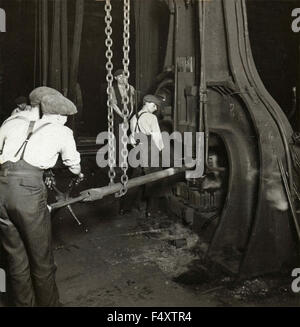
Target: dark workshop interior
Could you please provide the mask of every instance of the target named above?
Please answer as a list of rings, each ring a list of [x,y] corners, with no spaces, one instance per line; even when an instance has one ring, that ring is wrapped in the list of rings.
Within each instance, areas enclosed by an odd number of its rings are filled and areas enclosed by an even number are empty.
[[[300,200],[294,193],[295,216],[287,199],[276,157],[280,157],[287,172],[289,185],[300,186],[299,175],[292,173],[287,143],[291,142],[293,132],[300,131],[300,38],[300,34],[292,31],[292,10],[300,6],[299,0],[206,0],[204,5],[195,0],[132,0],[130,11],[130,83],[137,91],[137,111],[145,94],[159,94],[166,102],[157,115],[162,130],[205,132],[206,160],[204,177],[188,181],[183,173],[131,189],[121,200],[112,194],[96,201],[74,203],[71,208],[80,222],[79,224],[65,206],[52,212],[52,231],[57,283],[63,306],[125,307],[130,306],[300,306],[299,296],[290,290],[291,270],[297,262],[297,235],[294,224],[299,218]],[[107,99],[105,29],[105,0],[0,0],[0,7],[6,11],[6,33],[0,33],[0,123],[7,119],[15,107],[14,100],[21,95],[27,96],[34,88],[44,85],[58,90],[75,103],[79,113],[67,123],[73,130],[81,158],[85,179],[70,196],[75,197],[85,190],[109,185],[108,170],[97,167],[96,156],[100,146],[96,142],[97,135],[107,130]],[[123,0],[112,0],[113,69],[123,68]],[[71,175],[58,165],[54,170],[58,187],[66,191]],[[152,205],[151,216],[145,215],[145,206],[150,197]],[[58,199],[53,191],[49,191],[49,204],[55,203]],[[10,299],[0,294],[0,307],[10,303]],[[136,168],[130,178],[141,178],[142,171]],[[200,102],[203,95],[208,101]]]

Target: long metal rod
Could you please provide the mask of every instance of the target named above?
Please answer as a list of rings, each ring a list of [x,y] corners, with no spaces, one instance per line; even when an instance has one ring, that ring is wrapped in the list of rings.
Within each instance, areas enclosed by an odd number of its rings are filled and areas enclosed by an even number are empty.
[[[122,187],[122,183],[118,183],[100,188],[89,189],[80,193],[82,194],[79,197],[70,199],[65,201],[61,201],[50,205],[49,207],[50,211],[56,209],[67,206],[74,203],[82,201],[89,202],[99,200],[106,196],[116,193],[120,191]],[[189,168],[184,167],[182,168],[170,168],[131,179],[127,185],[129,189],[160,180],[183,172]]]
[[[142,176],[134,178],[128,181],[128,189],[140,186],[149,183],[157,181],[161,179],[169,177],[184,171],[188,168],[170,168],[161,171],[152,173]],[[101,199],[106,196],[113,194],[121,190],[123,184],[119,183],[100,188],[92,189],[86,191],[81,193],[90,195],[83,201],[93,201]]]

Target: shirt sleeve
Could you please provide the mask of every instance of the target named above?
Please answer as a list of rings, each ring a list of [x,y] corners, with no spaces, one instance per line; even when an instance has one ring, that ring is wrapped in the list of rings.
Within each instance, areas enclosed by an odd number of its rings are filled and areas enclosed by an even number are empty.
[[[164,147],[164,146],[161,132],[158,121],[156,116],[152,115],[150,123],[151,127],[151,133],[153,140],[155,144],[159,150],[160,152]]]
[[[5,140],[4,135],[3,130],[4,129],[0,128],[0,154],[1,156],[4,145],[4,138]],[[1,165],[1,160],[0,163]]]
[[[66,129],[65,137],[63,141],[63,147],[62,145],[61,155],[64,165],[68,167],[70,171],[74,174],[79,174],[81,171],[81,167],[80,163],[81,159],[80,160],[80,155],[76,148],[76,144],[73,136],[73,132],[69,129]]]

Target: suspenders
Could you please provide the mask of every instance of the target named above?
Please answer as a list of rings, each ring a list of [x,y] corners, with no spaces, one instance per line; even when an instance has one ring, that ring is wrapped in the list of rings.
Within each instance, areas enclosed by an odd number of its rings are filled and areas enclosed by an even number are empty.
[[[26,140],[25,140],[17,152],[16,151],[15,157],[17,157],[20,151],[23,149],[23,151],[20,159],[22,160],[24,156],[25,150],[26,150],[27,144],[32,135],[33,130],[35,123],[35,121],[30,121],[29,127],[28,127]]]
[[[29,127],[28,128],[27,135],[26,139],[16,153],[15,156],[16,157],[18,156],[21,150],[22,150],[22,154],[21,155],[20,160],[23,160],[27,145],[32,136],[36,134],[39,131],[46,126],[52,124],[50,123],[46,123],[42,125],[33,132],[34,126],[36,122],[37,121],[30,121]]]
[[[140,114],[136,114],[136,118],[137,120],[135,128],[134,133],[137,133],[137,129],[138,127],[140,132],[141,130],[139,124],[139,120],[142,115],[148,112],[144,112],[142,113],[139,115]]]

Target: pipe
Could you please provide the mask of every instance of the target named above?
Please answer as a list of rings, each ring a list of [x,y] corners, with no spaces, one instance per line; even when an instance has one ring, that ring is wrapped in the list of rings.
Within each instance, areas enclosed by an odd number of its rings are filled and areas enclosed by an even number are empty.
[[[61,5],[60,0],[55,0],[53,4],[53,10],[52,43],[51,51],[50,68],[50,86],[58,90],[61,90],[61,40],[60,36],[61,36],[60,32],[61,12]]]
[[[297,78],[296,95],[296,125],[295,127],[296,131],[300,131],[300,42],[299,40],[298,51],[298,61]]]
[[[68,19],[67,4],[67,0],[61,0],[61,40],[62,48],[61,46],[62,70],[62,91],[65,97],[68,93],[68,39]]]
[[[43,65],[43,79],[42,84],[43,86],[47,86],[48,78],[48,66],[49,62],[48,47],[48,4],[47,0],[43,0],[42,3],[42,53],[43,61],[42,59]]]
[[[174,119],[173,128],[175,130],[177,130],[178,126],[178,75],[178,64],[177,59],[178,47],[177,42],[178,44],[178,39],[179,19],[178,6],[176,2],[176,0],[174,0],[175,17],[174,38],[174,67],[175,71],[174,82],[174,104],[173,121]]]
[[[65,201],[61,201],[50,205],[48,207],[50,211],[67,206],[68,205],[81,201],[88,202],[99,200],[106,196],[119,192],[122,188],[122,183],[117,183],[115,184],[99,188],[95,188],[86,190],[80,193],[80,197],[70,199]],[[128,189],[144,185],[145,184],[157,181],[183,172],[189,168],[183,167],[181,168],[170,168],[131,179],[127,185]]]
[[[38,36],[39,55],[38,53],[39,59],[39,70],[38,68],[39,74],[39,80],[38,84],[41,85],[42,83],[42,41],[43,37],[42,32],[42,3],[40,0],[38,3],[38,30],[39,38]]]
[[[201,133],[204,124],[205,146],[205,159],[204,159],[206,171],[215,171],[215,169],[209,166],[208,159],[209,137],[209,130],[207,114],[207,89],[206,74],[205,39],[205,28],[206,20],[205,22],[206,10],[206,3],[201,1],[199,4],[199,11],[200,27],[199,31],[200,33],[200,55],[201,59],[200,66],[200,101],[199,124],[199,129]]]

